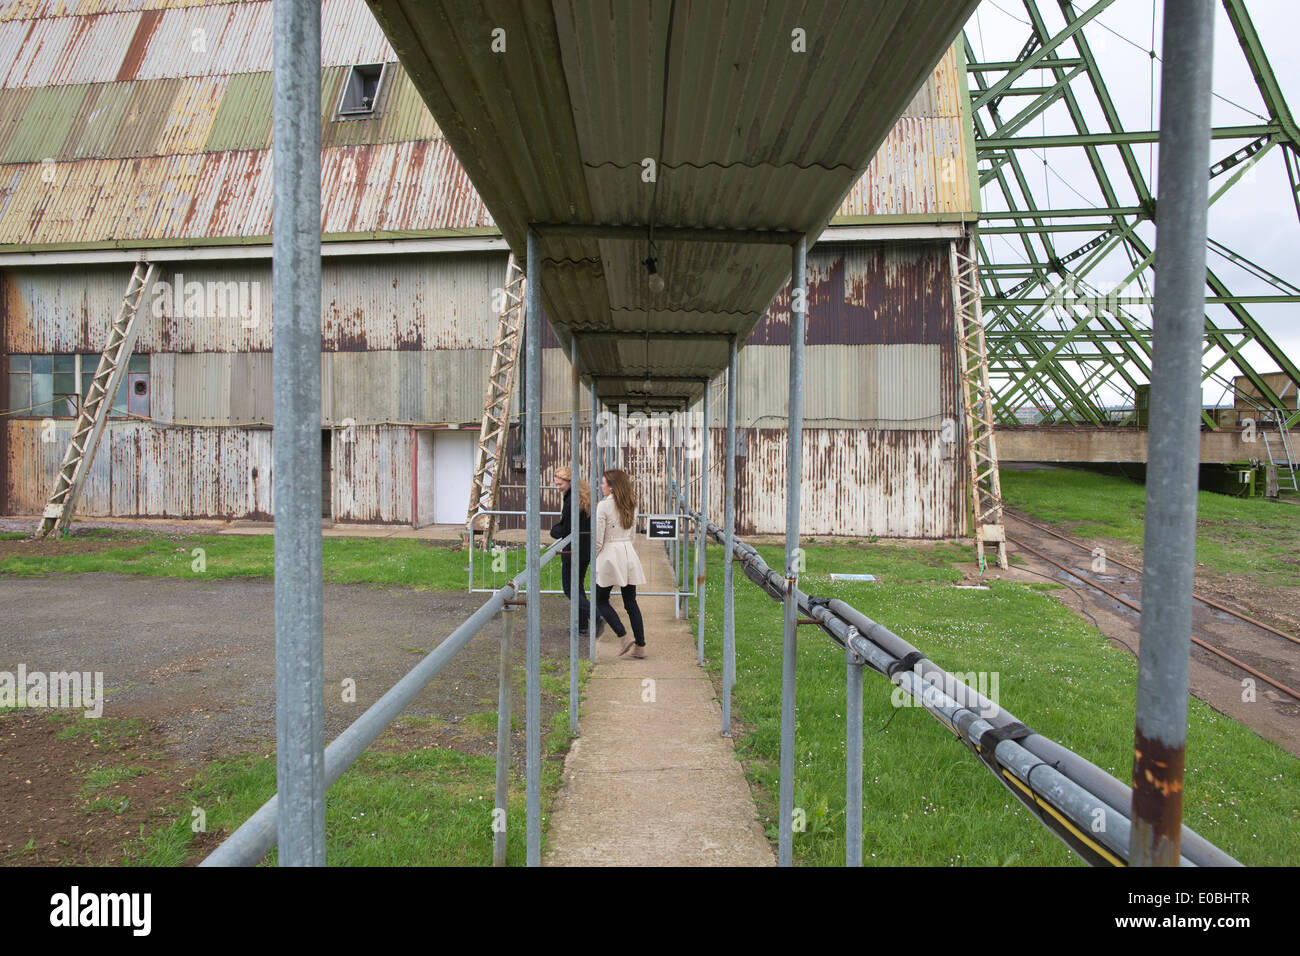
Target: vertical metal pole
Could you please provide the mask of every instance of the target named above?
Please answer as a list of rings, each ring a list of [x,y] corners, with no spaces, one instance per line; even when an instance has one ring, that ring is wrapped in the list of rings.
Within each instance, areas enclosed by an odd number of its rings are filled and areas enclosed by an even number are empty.
[[[1154,337],[1150,415],[1152,424],[1147,474],[1141,628],[1131,814],[1130,865],[1179,866],[1184,770],[1202,396],[1201,378],[1205,307],[1207,203],[1214,17],[1214,0],[1183,0],[1165,4],[1159,160]]]
[[[320,6],[317,0],[279,0],[274,6],[273,124],[276,147],[273,174],[273,299],[276,318],[273,339],[273,461],[275,472],[274,531],[278,829],[280,866],[324,866],[325,858],[322,596],[320,322]]]
[[[590,661],[594,665],[596,661],[596,631],[598,618],[597,607],[595,556],[595,540],[596,508],[599,501],[601,473],[599,461],[598,442],[600,435],[600,423],[598,415],[599,402],[596,393],[595,379],[593,379],[590,388],[591,422],[590,442],[591,490],[591,520],[592,532],[588,541],[590,570],[589,625],[589,647]]]
[[[683,449],[686,489],[685,499],[687,503],[683,510],[689,512],[695,500],[696,474],[698,463],[694,457],[690,455],[690,439],[693,420],[693,414],[688,401],[684,414]],[[691,601],[694,596],[694,580],[695,542],[693,537],[688,536],[684,543],[685,551],[683,565],[683,599],[684,617],[690,618]]]
[[[527,688],[526,699],[526,785],[527,866],[540,866],[540,564],[540,397],[541,361],[540,338],[542,270],[539,238],[530,227],[527,234],[526,379],[526,549],[527,560],[526,649]]]
[[[779,866],[792,866],[792,835],[794,768],[794,736],[796,693],[796,638],[798,611],[796,600],[801,478],[801,454],[803,403],[804,345],[806,321],[806,239],[802,236],[794,245],[792,261],[789,375],[789,428],[787,442],[786,563],[785,571],[786,585],[782,661],[782,702],[780,768]]]
[[[578,454],[578,426],[580,402],[580,384],[578,362],[578,341],[574,336],[571,346],[570,499],[571,556],[570,563],[570,606],[569,715],[570,733],[576,735],[578,731],[579,605],[582,588],[580,574],[583,543],[580,531],[580,493],[581,479]],[[594,625],[589,615],[589,628]]]
[[[513,686],[512,677],[512,637],[515,608],[507,605],[502,612],[503,629],[501,642],[499,671],[496,782],[493,851],[493,866],[500,867],[506,865],[509,809],[508,775],[511,751],[512,695]]]
[[[731,736],[731,694],[735,683],[734,600],[734,573],[732,551],[734,546],[735,500],[736,419],[737,409],[736,394],[738,382],[738,343],[734,334],[731,338],[727,378],[725,458],[725,482],[723,499],[725,536],[724,557],[723,669],[722,708],[722,735]]]
[[[705,381],[702,414],[702,427],[699,433],[699,447],[700,491],[699,522],[697,528],[695,557],[698,631],[697,638],[697,663],[703,667],[704,658],[706,547],[706,531],[708,516],[709,415],[709,382]]]
[[[673,415],[669,420],[670,440],[670,501],[667,511],[675,516],[678,514],[677,496],[680,492],[679,444],[680,440],[679,432],[680,424]],[[671,551],[670,558],[673,574],[674,606],[674,618],[680,618],[679,572],[680,526],[677,526],[678,533],[670,545]]]
[[[846,866],[857,867],[862,866],[863,708],[863,661],[847,644],[845,649],[846,671]],[[850,638],[857,636],[856,628],[850,628]]]
[[[684,516],[689,510],[692,490],[691,477],[691,463],[687,453],[687,439],[689,424],[689,402],[685,402],[679,411],[679,454],[681,477],[678,510]],[[688,579],[691,573],[690,558],[690,523],[684,522],[686,530],[682,533],[679,550],[678,590],[682,609],[682,618],[689,620]]]

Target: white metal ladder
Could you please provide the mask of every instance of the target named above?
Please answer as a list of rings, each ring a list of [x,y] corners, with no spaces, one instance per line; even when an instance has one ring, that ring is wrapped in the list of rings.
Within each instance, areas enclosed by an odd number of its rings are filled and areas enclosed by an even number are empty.
[[[478,443],[466,525],[468,532],[477,512],[495,510],[501,473],[501,464],[508,436],[511,397],[518,360],[519,345],[525,314],[526,277],[512,253],[509,257],[505,284],[499,295],[499,321],[493,348],[485,401],[485,409]],[[486,524],[475,529],[486,548],[492,536],[494,519],[490,513],[484,520]]]
[[[78,500],[115,397],[126,370],[137,337],[141,300],[154,275],[155,267],[147,263],[142,255],[135,265],[92,381],[77,417],[71,440],[65,450],[62,464],[36,533],[37,537],[65,533]]]
[[[1263,425],[1262,430],[1265,442],[1268,464],[1276,468],[1278,488],[1287,487],[1284,483],[1289,481],[1289,488],[1294,491],[1300,491],[1297,481],[1297,463],[1292,450],[1286,425],[1288,412],[1284,409],[1266,409],[1263,414]],[[1279,434],[1281,456],[1276,458],[1268,430],[1269,425],[1275,427]]]
[[[1003,509],[994,431],[993,411],[983,325],[977,259],[972,238],[968,233],[965,238],[952,241],[950,248],[950,266],[953,283],[954,312],[957,336],[975,544],[981,570],[985,567],[985,544],[996,545],[997,566],[1002,569],[1008,568],[1002,513]]]

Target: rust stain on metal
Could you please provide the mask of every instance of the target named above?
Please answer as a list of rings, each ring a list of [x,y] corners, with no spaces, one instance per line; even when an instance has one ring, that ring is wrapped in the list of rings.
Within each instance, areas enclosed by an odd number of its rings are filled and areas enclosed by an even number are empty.
[[[149,10],[141,13],[140,19],[115,79],[119,82],[134,80],[143,58],[149,41],[163,15],[163,10]]]
[[[808,315],[806,344],[951,344],[953,334],[950,280],[948,276],[948,247],[946,243],[895,244],[847,249],[814,250],[808,257]],[[756,327],[746,345],[789,345],[790,288],[788,282],[776,295],[768,311]]]
[[[1153,738],[1146,737],[1139,732],[1135,736],[1132,809],[1134,826],[1149,834],[1152,857],[1157,858],[1172,854],[1173,862],[1169,865],[1177,865],[1176,858],[1181,835],[1183,785],[1185,762],[1185,747],[1171,747]]]

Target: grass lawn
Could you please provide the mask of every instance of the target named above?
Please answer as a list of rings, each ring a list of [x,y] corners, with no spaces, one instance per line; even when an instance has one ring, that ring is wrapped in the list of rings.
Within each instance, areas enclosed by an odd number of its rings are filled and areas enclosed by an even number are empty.
[[[1055,585],[992,582],[988,591],[952,588],[959,575],[950,562],[971,560],[968,549],[950,545],[923,548],[809,544],[801,588],[815,596],[840,598],[882,623],[950,671],[997,673],[1000,705],[1034,728],[1127,782],[1131,772],[1136,664],[1129,654],[1112,648],[1099,632],[1042,592]],[[864,694],[864,861],[874,865],[1081,865],[1081,861],[1034,819],[954,737],[922,708],[891,706],[891,684],[868,671]],[[1194,699],[1190,701],[1184,818],[1191,827],[1245,864],[1300,865],[1300,760]],[[813,866],[844,864],[845,667],[842,652],[820,629],[800,629],[797,695],[795,806],[805,810],[806,830],[793,836],[796,861]],[[737,571],[736,580],[737,678],[733,710],[745,727],[737,742],[771,838],[776,836],[780,724],[782,608]],[[706,653],[711,671],[721,677],[721,547],[715,545],[708,551],[710,596],[706,604]],[[831,583],[831,572],[876,573],[877,583]],[[758,548],[771,568],[784,565],[781,547]]]
[[[331,788],[327,798],[327,861],[333,865],[491,865],[495,759],[431,745],[403,748],[389,731],[371,746]],[[0,561],[0,575],[103,572],[184,578],[270,578],[275,567],[271,535],[158,535],[152,532],[92,529],[83,538],[111,543],[105,550],[55,555],[16,556]],[[194,854],[196,808],[203,811],[206,832],[232,832],[275,792],[274,752],[237,755],[207,765],[191,779],[163,825],[142,825],[140,835],[123,849],[122,864],[178,866]],[[324,581],[461,592],[465,588],[467,553],[447,545],[411,539],[324,538]],[[543,847],[549,810],[562,783],[562,759],[570,743],[567,706],[561,706],[544,738],[542,775]],[[107,764],[88,772],[82,791],[87,813],[123,810],[97,794],[112,785],[150,772],[145,768]],[[523,767],[512,767],[508,863],[522,866],[525,855]],[[139,722],[89,720],[78,715],[60,734],[133,736],[140,732]],[[568,702],[567,662],[544,661],[543,692]],[[496,712],[470,715],[468,731],[495,742]],[[438,724],[437,718],[402,717],[395,723],[410,728]],[[583,661],[580,682],[583,688],[591,666]],[[27,535],[10,533],[5,538],[14,541]],[[517,729],[522,719],[522,709],[512,722]],[[275,863],[274,849],[265,862]]]
[[[1300,509],[1292,504],[1269,501],[1263,498],[1237,498],[1205,491],[1197,493],[1197,562],[1220,573],[1251,574],[1257,583],[1294,586],[1300,585]],[[1128,479],[1079,470],[1053,469],[1018,471],[1003,469],[1000,474],[1004,503],[1032,517],[1061,526],[1078,535],[1112,537],[1142,549],[1146,485]]]
[[[436,747],[393,751],[387,733],[368,749],[328,791],[326,803],[326,864],[338,866],[488,866],[492,865],[495,759]],[[264,755],[246,755],[210,764],[190,782],[172,824],[146,835],[127,849],[122,862],[128,865],[176,866],[187,860],[194,838],[194,809],[203,810],[206,830],[232,832],[275,793],[276,769],[274,752]],[[525,861],[525,794],[522,768],[512,768],[507,836],[507,864],[521,867]],[[562,760],[548,759],[542,763],[542,846],[545,851],[549,811],[562,783]],[[543,755],[563,755],[570,741],[567,709],[555,714],[543,747]],[[278,852],[272,848],[262,865],[276,865]],[[422,718],[399,718],[396,724],[418,725]]]
[[[274,548],[272,535],[180,535],[164,536],[146,532],[93,529],[87,538],[112,542],[112,547],[99,551],[54,555],[15,556],[0,561],[0,573],[28,575],[97,572],[185,578],[254,578],[274,576]],[[447,544],[399,538],[326,537],[321,545],[324,581],[407,587],[419,590],[464,590],[468,554]]]

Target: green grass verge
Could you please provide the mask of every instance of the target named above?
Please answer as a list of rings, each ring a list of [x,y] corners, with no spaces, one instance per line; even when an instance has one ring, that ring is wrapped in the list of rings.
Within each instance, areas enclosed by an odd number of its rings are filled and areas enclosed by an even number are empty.
[[[183,578],[270,578],[274,571],[274,541],[272,535],[196,535],[162,536],[149,533],[94,529],[91,537],[113,541],[117,546],[99,552],[75,554],[18,556],[0,560],[0,573],[19,575],[100,572]],[[332,537],[322,540],[322,565],[325,582],[411,587],[416,589],[457,591],[465,588],[468,553],[447,545],[415,539],[387,539]]]
[[[328,792],[326,803],[327,864],[338,866],[490,866],[492,862],[495,759],[434,747],[404,752],[381,751],[373,747],[361,755]],[[190,782],[169,826],[142,835],[128,847],[122,862],[127,865],[176,866],[188,860],[200,821],[207,832],[233,832],[276,792],[275,754],[244,755],[210,764]],[[555,713],[542,750],[548,758],[542,765],[542,846],[545,851],[550,810],[562,784],[563,757],[571,742],[567,707]],[[521,866],[525,861],[525,794],[522,773],[511,773],[506,863]],[[485,714],[473,715],[471,728],[495,736],[495,712],[489,727]],[[437,718],[401,717],[398,721],[420,727],[444,726]],[[273,848],[262,864],[275,866],[277,855]]]
[[[1221,573],[1250,574],[1257,583],[1294,586],[1300,585],[1300,507],[1259,498],[1236,498],[1210,492],[1197,493],[1197,562]],[[1143,543],[1146,485],[1123,478],[1079,470],[1053,469],[1018,471],[1003,469],[1000,474],[1004,503],[1035,518],[1056,524],[1079,536],[1116,538],[1141,550]]]
[[[1131,655],[1111,647],[1100,633],[1043,592],[1052,586],[992,582],[988,591],[952,588],[958,573],[945,562],[970,559],[967,549],[950,546],[921,549],[811,545],[800,586],[813,596],[838,597],[883,624],[950,671],[997,673],[1000,704],[1024,722],[1126,782],[1131,770],[1136,667]],[[1066,865],[1080,862],[999,784],[989,772],[922,708],[892,706],[890,684],[868,672],[864,692],[864,861],[873,865]],[[1300,865],[1300,760],[1193,698],[1189,705],[1185,820],[1194,829],[1246,864]],[[844,864],[845,669],[843,652],[816,628],[802,628],[798,649],[795,806],[803,809],[807,828],[793,837],[796,860],[809,866]],[[746,730],[736,744],[752,781],[760,788],[760,811],[775,839],[780,747],[782,608],[738,572],[735,596],[738,674],[733,705]],[[706,654],[714,674],[721,671],[721,547],[711,546],[708,552],[710,597],[706,605]],[[876,573],[877,583],[831,583],[833,570]],[[781,548],[758,548],[771,568],[783,566]]]

